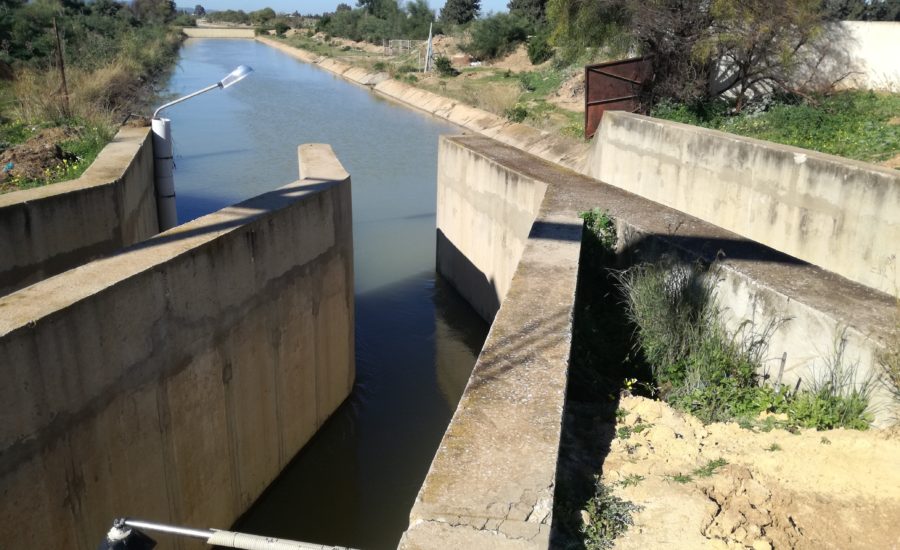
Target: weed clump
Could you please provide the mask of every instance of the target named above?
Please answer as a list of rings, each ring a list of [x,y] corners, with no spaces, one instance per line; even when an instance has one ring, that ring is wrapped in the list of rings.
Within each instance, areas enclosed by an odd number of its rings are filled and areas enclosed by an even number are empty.
[[[738,421],[745,427],[757,425],[765,429],[807,427],[821,430],[842,427],[866,430],[871,420],[868,408],[870,388],[868,382],[857,383],[854,377],[854,368],[845,364],[843,338],[839,343],[833,356],[826,361],[824,378],[812,380],[804,390],[792,392],[786,386],[778,389],[762,384],[767,379],[763,366],[768,341],[777,324],[771,323],[759,330],[750,322],[745,322],[733,334],[725,329],[720,310],[715,303],[715,270],[710,271],[699,263],[691,264],[663,260],[657,263],[641,264],[619,273],[617,278],[625,299],[628,318],[637,328],[635,344],[639,353],[648,364],[651,375],[648,383],[656,395],[678,409],[691,413],[705,422]],[[761,425],[757,419],[763,412],[787,418],[782,420],[770,415]]]
[[[643,508],[613,494],[611,489],[602,483],[598,478],[595,484],[595,491],[593,496],[588,502],[584,512],[584,522],[583,531],[585,548],[589,550],[605,550],[613,547],[613,541],[628,530],[633,524],[632,515]]]

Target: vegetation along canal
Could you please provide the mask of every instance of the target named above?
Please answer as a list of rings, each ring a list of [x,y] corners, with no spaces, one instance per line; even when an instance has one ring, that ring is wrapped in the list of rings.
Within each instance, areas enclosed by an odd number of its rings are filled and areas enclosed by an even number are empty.
[[[237,524],[239,530],[293,539],[371,549],[395,547],[408,521],[408,512],[466,382],[488,329],[482,320],[434,274],[436,143],[440,133],[455,133],[457,128],[382,100],[366,91],[251,40],[190,39],[183,45],[180,62],[165,93],[179,96],[214,83],[240,63],[252,66],[256,72],[238,86],[202,96],[166,111],[173,124],[179,216],[181,223],[297,179],[297,144],[330,143],[352,178],[356,299],[356,385],[349,399]]]

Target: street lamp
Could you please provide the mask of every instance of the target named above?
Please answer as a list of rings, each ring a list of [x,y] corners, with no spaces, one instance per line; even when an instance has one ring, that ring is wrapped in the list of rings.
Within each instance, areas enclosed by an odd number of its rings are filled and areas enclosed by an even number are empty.
[[[224,89],[242,80],[252,72],[252,67],[241,65],[220,81],[207,87],[160,106],[153,114],[151,124],[153,135],[154,165],[159,227],[161,232],[177,225],[177,217],[173,169],[173,158],[170,120],[159,116],[160,112],[171,106],[209,91],[219,88]]]
[[[204,540],[208,545],[247,550],[351,550],[343,547],[329,546],[221,530],[188,528],[125,518],[114,520],[113,525],[105,539],[99,546],[99,550],[152,550],[157,542],[138,529],[164,533],[172,535]]]

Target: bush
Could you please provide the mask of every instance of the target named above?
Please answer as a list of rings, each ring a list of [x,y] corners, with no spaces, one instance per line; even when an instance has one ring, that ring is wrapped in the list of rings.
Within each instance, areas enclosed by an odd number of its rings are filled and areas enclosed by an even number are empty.
[[[527,51],[530,62],[535,65],[542,63],[550,59],[553,55],[553,50],[549,42],[549,33],[546,29],[542,29],[528,41]]]
[[[455,76],[460,73],[452,66],[450,59],[445,56],[439,56],[435,58],[434,63],[435,68],[440,75],[445,77],[450,76]]]
[[[515,105],[507,109],[504,114],[507,118],[513,122],[521,123],[526,119],[529,113],[528,112],[527,106],[521,103],[516,103]]]
[[[175,17],[173,24],[177,26],[188,27],[196,27],[196,18],[187,14],[182,13]]]
[[[525,42],[531,29],[530,24],[525,19],[509,14],[501,13],[475,22],[472,27],[471,39],[462,49],[477,59],[490,59],[500,57],[513,51],[518,44]]]
[[[287,23],[279,19],[274,25],[274,29],[277,36],[283,37],[290,27]]]

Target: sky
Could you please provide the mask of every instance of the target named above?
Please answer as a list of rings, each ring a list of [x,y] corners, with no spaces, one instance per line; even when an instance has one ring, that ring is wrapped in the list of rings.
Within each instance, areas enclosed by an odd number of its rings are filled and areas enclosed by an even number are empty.
[[[333,11],[337,5],[343,1],[355,7],[356,0],[255,0],[250,2],[234,0],[176,0],[178,8],[191,8],[199,3],[207,10],[224,10],[229,9],[251,11],[266,7],[270,7],[277,12],[290,12],[297,11],[303,14]],[[481,0],[481,9],[482,13],[505,11],[508,0]],[[445,0],[428,0],[429,4],[434,11],[439,11]],[[405,4],[406,0],[399,0],[400,4]]]

